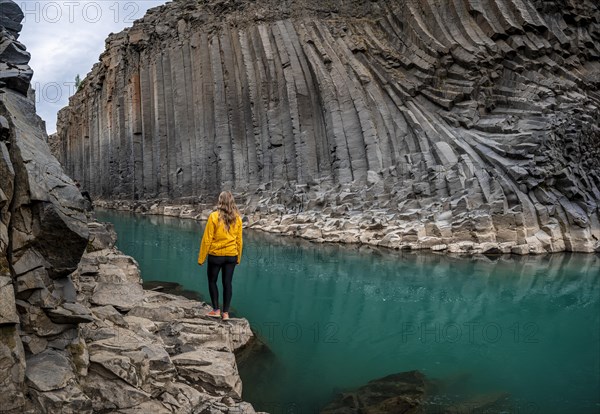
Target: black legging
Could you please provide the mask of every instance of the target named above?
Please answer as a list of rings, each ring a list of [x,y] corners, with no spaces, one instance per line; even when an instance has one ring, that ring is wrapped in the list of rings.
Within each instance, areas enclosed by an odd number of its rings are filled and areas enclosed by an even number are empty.
[[[214,309],[218,309],[219,298],[217,282],[219,272],[222,268],[222,283],[224,292],[223,295],[224,297],[223,312],[229,312],[229,308],[232,296],[232,279],[237,260],[237,256],[218,256],[208,255],[208,263],[207,272],[209,287],[209,291],[213,308]]]

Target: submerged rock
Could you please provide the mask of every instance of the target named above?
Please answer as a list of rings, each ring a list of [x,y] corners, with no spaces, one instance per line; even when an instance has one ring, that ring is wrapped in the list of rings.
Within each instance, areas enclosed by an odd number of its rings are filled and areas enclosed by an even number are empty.
[[[367,384],[355,390],[341,393],[329,404],[320,411],[323,414],[359,414],[363,413],[376,414],[398,413],[409,414],[419,414],[424,413],[424,406],[427,384],[425,376],[418,371],[410,371],[390,375],[371,381]]]
[[[473,396],[467,393],[462,388],[469,379],[469,375],[464,373],[440,380],[427,378],[420,371],[409,371],[389,375],[382,378],[370,381],[365,385],[355,389],[341,392],[337,395],[333,401],[321,409],[320,414],[438,414],[501,413],[508,412],[515,407],[508,402],[509,394],[505,392],[492,392]]]

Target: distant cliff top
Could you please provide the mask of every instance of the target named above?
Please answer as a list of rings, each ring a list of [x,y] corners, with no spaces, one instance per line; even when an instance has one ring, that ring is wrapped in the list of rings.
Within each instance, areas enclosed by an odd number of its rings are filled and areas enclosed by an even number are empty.
[[[353,17],[358,18],[375,18],[381,15],[387,7],[402,7],[402,3],[389,0],[284,0],[214,0],[210,1],[192,0],[175,0],[149,10],[144,17],[135,21],[133,26],[119,33],[110,35],[107,39],[107,46],[120,45],[128,34],[137,42],[140,38],[139,32],[144,32],[160,39],[176,36],[182,33],[183,25],[201,26],[204,31],[211,31],[227,24],[242,28],[250,24],[258,24],[291,18],[303,18],[307,17],[328,18]]]

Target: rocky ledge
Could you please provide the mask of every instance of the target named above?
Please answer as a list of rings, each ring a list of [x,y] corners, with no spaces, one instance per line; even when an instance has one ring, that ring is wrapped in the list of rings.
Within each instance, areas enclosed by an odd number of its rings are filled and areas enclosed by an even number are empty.
[[[36,312],[37,335],[22,337],[26,353],[26,380],[33,407],[23,412],[38,412],[95,413],[111,412],[124,413],[255,413],[251,405],[241,401],[242,385],[237,369],[235,353],[250,344],[254,337],[246,319],[231,319],[228,323],[205,317],[211,306],[178,296],[142,289],[139,269],[134,259],[114,248],[114,235],[105,224],[90,222],[91,240],[76,271],[70,275],[74,288],[59,306]],[[17,301],[17,307],[32,307],[24,301]]]

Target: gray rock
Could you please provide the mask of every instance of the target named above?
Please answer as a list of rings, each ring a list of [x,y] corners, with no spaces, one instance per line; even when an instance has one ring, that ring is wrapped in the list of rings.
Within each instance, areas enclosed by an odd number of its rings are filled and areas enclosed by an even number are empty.
[[[75,324],[92,322],[94,319],[89,309],[79,304],[64,303],[61,307],[47,310],[48,317],[55,323],[64,324]]]
[[[417,371],[411,371],[391,375],[371,381],[367,384],[354,390],[339,393],[334,400],[320,411],[324,414],[357,414],[363,411],[377,413],[395,412],[402,413],[418,413],[424,411],[427,386],[427,382],[424,375]]]
[[[20,293],[36,289],[41,289],[51,284],[47,275],[47,271],[43,267],[39,267],[35,269],[16,277],[16,292]]]
[[[29,61],[31,57],[22,44],[18,42],[12,40],[8,38],[3,38],[5,39],[0,40],[0,61],[6,62],[10,62],[17,65],[26,65]]]
[[[235,398],[241,398],[242,385],[238,375],[234,356],[229,352],[223,352],[210,349],[198,349],[198,350],[177,355],[171,358],[177,369],[179,376],[188,381],[191,385],[198,384],[202,384],[202,387],[209,390],[216,395],[229,395]]]
[[[0,276],[0,325],[13,324],[19,324],[19,317],[16,310],[14,293],[14,289],[10,277]]]
[[[23,96],[28,94],[30,82],[33,76],[33,72],[27,65],[7,65],[6,63],[0,62],[0,83],[4,84],[9,88],[22,94]],[[23,60],[23,56],[19,56],[18,59]],[[13,58],[16,54],[12,54]]]
[[[49,342],[43,338],[32,335],[33,336],[25,335],[21,337],[24,348],[31,354],[35,355],[40,353],[46,349]]]
[[[0,26],[6,28],[12,35],[16,37],[22,28],[21,22],[24,18],[24,15],[20,8],[14,1],[10,0],[0,0]]]
[[[122,314],[118,311],[111,305],[107,305],[103,306],[100,306],[92,308],[93,315],[103,321],[109,321],[116,325],[123,327],[126,327],[128,323],[127,323]]]
[[[90,235],[88,249],[92,248],[94,250],[100,250],[114,247],[117,239],[117,236],[113,225],[111,224],[90,223]]]
[[[43,256],[38,251],[33,248],[28,249],[15,260],[13,261],[13,265],[12,267],[15,274],[19,276],[28,272],[32,272],[39,268],[44,268],[48,266],[48,265]]]
[[[25,361],[25,353],[17,329],[15,325],[0,325],[0,386],[3,392],[0,395],[0,401],[2,410],[18,412],[22,410],[26,402],[25,397],[26,388],[24,383],[26,366]]]
[[[152,401],[148,401],[131,408],[123,409],[116,412],[122,414],[147,414],[145,413],[168,414],[173,413],[173,410],[163,403],[154,400]]]
[[[112,379],[108,381],[102,376],[94,371],[90,370],[89,374],[82,379],[82,386],[85,393],[92,401],[93,412],[109,411],[113,411],[135,407],[142,403],[150,401],[151,398],[149,394],[135,388],[119,379]]]
[[[90,363],[99,365],[107,371],[111,372],[114,376],[119,378],[136,388],[141,387],[142,379],[137,371],[136,367],[132,362],[130,358],[126,356],[104,351],[90,353]]]
[[[52,337],[60,334],[74,327],[72,324],[57,324],[51,321],[44,310],[37,305],[32,305],[21,300],[16,300],[17,308],[21,317],[21,329],[28,334],[34,334],[39,337],[46,338]]]
[[[76,383],[69,383],[66,387],[56,390],[45,392],[40,392],[35,389],[31,390],[32,397],[46,412],[51,413],[58,412],[66,414],[93,414],[92,402],[83,392],[80,386]]]
[[[68,276],[53,280],[53,289],[54,287],[53,295],[59,297],[66,302],[65,307],[70,309],[69,307],[77,301],[77,290],[72,280],[70,275]]]
[[[43,392],[56,390],[64,388],[75,379],[74,369],[72,363],[65,353],[51,349],[48,349],[43,352],[32,356],[27,359],[26,379],[31,386],[35,389]]]
[[[144,293],[141,284],[125,283],[98,283],[91,298],[91,302],[98,306],[110,305],[122,311],[127,311],[135,307],[143,298]]]

